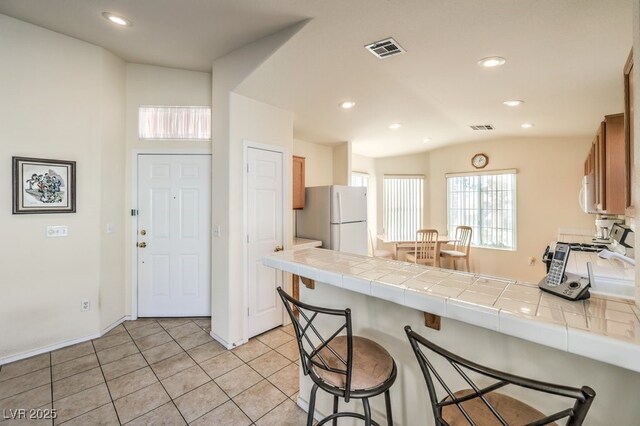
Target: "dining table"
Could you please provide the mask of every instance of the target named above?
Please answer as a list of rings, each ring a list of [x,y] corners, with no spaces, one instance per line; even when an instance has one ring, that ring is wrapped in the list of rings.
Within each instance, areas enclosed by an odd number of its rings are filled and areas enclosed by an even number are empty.
[[[398,253],[401,251],[407,251],[415,249],[416,241],[388,238],[385,234],[377,235],[377,239],[381,242],[387,244],[391,244],[393,248],[392,253],[394,259],[398,260]],[[436,249],[436,253],[440,252],[441,245],[454,243],[458,241],[455,237],[447,235],[438,234]],[[439,258],[437,258],[435,266],[439,266]]]

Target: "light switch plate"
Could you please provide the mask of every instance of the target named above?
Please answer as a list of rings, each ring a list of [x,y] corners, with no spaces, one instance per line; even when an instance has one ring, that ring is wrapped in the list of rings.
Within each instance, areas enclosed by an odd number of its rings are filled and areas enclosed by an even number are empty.
[[[107,224],[106,227],[106,232],[107,234],[111,234],[115,232],[115,225],[113,224]]]
[[[63,225],[61,226],[46,226],[46,237],[50,238],[57,237],[64,237],[68,236],[68,226]]]

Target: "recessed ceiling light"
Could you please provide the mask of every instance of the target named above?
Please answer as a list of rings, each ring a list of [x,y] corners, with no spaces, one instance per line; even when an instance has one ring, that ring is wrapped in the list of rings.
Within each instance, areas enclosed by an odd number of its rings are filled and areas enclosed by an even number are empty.
[[[509,101],[504,101],[503,104],[507,106],[512,107],[518,106],[524,103],[524,101],[520,100],[507,100]]]
[[[344,109],[349,109],[353,108],[356,104],[354,101],[350,101],[348,100],[340,103],[340,107]]]
[[[489,68],[495,67],[503,65],[506,61],[506,59],[501,57],[495,56],[493,57],[487,57],[482,59],[477,63],[480,65],[484,67]]]
[[[121,26],[131,26],[131,22],[127,19],[121,16],[108,12],[104,12],[103,11],[102,16],[107,19],[111,22]]]
[[[400,128],[401,126],[401,124],[399,123],[394,123],[390,125],[389,128],[395,130]]]
[[[432,139],[430,138],[426,138],[421,141],[424,143],[428,143],[432,141]]]
[[[530,123],[523,123],[521,126],[521,127],[526,129],[534,127],[534,124]]]

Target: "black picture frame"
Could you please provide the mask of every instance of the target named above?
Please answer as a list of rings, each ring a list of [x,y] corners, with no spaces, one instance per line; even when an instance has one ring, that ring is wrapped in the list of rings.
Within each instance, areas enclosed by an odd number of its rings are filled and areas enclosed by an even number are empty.
[[[13,185],[13,214],[76,213],[76,161],[71,161],[23,157],[12,157]]]

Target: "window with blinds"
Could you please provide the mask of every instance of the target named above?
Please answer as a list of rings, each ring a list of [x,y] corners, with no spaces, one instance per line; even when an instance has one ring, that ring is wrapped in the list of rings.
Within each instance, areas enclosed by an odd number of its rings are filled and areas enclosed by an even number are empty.
[[[211,140],[211,107],[189,106],[139,106],[139,139],[164,140]]]
[[[351,181],[350,186],[359,187],[368,187],[369,174],[358,172],[352,172],[351,177]]]
[[[500,249],[516,250],[516,174],[514,169],[500,173],[495,172],[478,174],[447,174],[447,185],[448,229],[449,235],[455,235],[456,226],[464,225],[473,227],[472,246]]]
[[[385,175],[383,181],[383,210],[384,232],[389,240],[402,241],[414,241],[416,237],[416,231],[422,228],[423,208],[423,198],[424,176]]]

